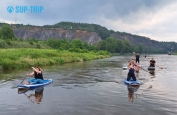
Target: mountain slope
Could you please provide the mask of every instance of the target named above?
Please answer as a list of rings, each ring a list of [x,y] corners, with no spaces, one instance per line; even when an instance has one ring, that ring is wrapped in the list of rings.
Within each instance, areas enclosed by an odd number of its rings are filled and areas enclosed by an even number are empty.
[[[106,28],[96,24],[81,23],[65,22],[62,22],[52,25],[37,26],[31,25],[16,24],[12,24],[15,35],[15,36],[23,39],[32,38],[36,38],[40,40],[46,40],[50,38],[55,38],[57,39],[66,38],[70,40],[77,38],[81,39],[81,40],[89,43],[90,44],[98,43],[101,39],[104,40],[108,37],[112,36],[116,39],[126,40],[130,42],[133,45],[138,46],[136,45],[141,45],[146,48],[150,49],[154,49],[160,52],[175,51],[177,50],[177,43],[173,42],[162,42],[156,41],[146,37],[135,35],[129,34],[131,33],[120,32],[116,32],[112,30],[109,30]],[[0,23],[0,26],[4,25],[2,24],[4,23]]]

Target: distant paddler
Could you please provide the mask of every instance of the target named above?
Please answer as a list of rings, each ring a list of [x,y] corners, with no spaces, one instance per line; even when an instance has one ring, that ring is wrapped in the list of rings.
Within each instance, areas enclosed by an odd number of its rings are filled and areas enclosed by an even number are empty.
[[[156,63],[153,57],[150,61],[150,67],[155,67],[155,63]]]
[[[136,59],[136,63],[140,64],[139,63],[139,59],[140,57],[139,53],[136,53],[135,57]]]
[[[146,58],[146,53],[144,57]]]
[[[155,70],[155,65],[156,63],[153,57],[150,61],[150,67],[149,65],[148,70]]]

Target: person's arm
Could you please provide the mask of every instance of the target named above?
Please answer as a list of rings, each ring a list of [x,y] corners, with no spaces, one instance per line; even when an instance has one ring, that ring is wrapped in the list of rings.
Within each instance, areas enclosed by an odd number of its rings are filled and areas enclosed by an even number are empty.
[[[135,65],[134,68],[135,71],[139,70],[138,69],[138,65]]]
[[[33,67],[31,68],[38,73],[40,73],[41,75],[42,71],[39,71]]]
[[[28,73],[25,75],[29,76],[33,76],[34,74],[34,72],[30,72],[32,73]]]
[[[128,69],[130,69],[130,65],[128,65]]]
[[[131,65],[129,63],[128,68],[128,69],[132,68],[130,67]]]
[[[134,66],[132,65],[130,65],[130,68],[134,68]]]
[[[155,59],[154,61],[154,67],[156,64]]]

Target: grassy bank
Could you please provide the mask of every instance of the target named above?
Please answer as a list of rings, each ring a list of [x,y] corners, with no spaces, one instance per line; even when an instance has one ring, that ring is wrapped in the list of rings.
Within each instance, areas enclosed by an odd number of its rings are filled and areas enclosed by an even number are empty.
[[[23,68],[28,68],[32,66],[44,66],[60,64],[74,62],[86,61],[91,60],[105,58],[110,56],[110,54],[109,53],[105,51],[101,51],[97,52],[90,51],[86,53],[82,53],[70,52],[65,50],[63,51],[51,49],[41,49],[23,48],[19,48],[17,49],[0,49],[0,65],[2,70],[18,69]]]

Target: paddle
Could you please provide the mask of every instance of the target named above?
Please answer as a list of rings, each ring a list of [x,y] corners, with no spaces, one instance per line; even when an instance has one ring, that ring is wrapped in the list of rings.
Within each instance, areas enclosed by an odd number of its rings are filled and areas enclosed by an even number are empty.
[[[158,65],[155,65],[161,69],[167,69],[165,68],[159,67]]]
[[[26,92],[30,89],[28,88],[21,88],[19,89],[18,90],[18,94],[21,94]]]
[[[150,72],[146,70],[141,67],[138,67],[147,72]]]
[[[135,64],[135,66],[137,66],[143,70],[151,74],[152,74],[152,73],[146,70],[139,66]]]
[[[22,80],[20,84],[22,84],[25,79],[26,79],[27,75],[26,75],[23,80]],[[28,72],[29,73],[31,70]]]
[[[30,96],[26,95],[26,93],[24,93],[27,98],[29,98],[29,99],[33,104],[34,102],[34,100],[33,102],[31,98],[30,100]]]

